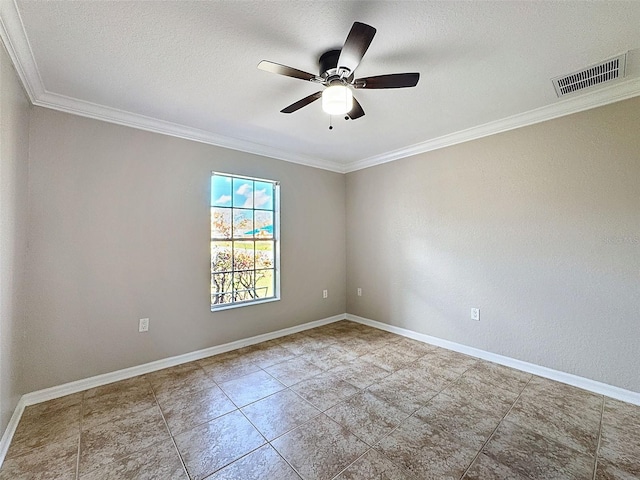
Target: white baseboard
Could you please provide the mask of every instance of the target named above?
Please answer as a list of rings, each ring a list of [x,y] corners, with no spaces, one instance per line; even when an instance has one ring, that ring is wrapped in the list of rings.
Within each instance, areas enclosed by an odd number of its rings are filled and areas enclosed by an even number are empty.
[[[345,319],[345,314],[341,314],[319,320],[248,338],[160,360],[72,382],[25,394],[20,399],[0,441],[0,467],[1,467],[25,407],[64,396],[129,378],[200,359],[281,337],[289,335]]]
[[[582,377],[478,349],[435,337],[350,314],[341,314],[335,316],[272,332],[156,361],[133,367],[76,381],[26,394],[21,397],[0,441],[0,467],[1,467],[25,407],[42,402],[133,377],[255,344],[339,321],[345,319],[458,352],[571,385],[599,394],[640,406],[640,393],[631,391]]]
[[[624,389],[586,378],[545,367],[493,353],[413,331],[351,314],[346,314],[346,319],[359,323],[434,345],[506,366],[522,371],[567,384],[589,391],[636,405],[640,405],[640,393]]]
[[[26,406],[24,402],[23,398],[20,398],[16,407],[4,432],[0,441],[0,468],[9,449],[9,446],[17,428],[19,422]]]

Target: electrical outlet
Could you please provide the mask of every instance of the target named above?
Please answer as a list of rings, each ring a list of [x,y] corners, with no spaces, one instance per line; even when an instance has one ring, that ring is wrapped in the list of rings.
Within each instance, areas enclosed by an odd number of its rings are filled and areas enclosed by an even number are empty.
[[[471,319],[477,321],[481,320],[480,319],[480,309],[478,308],[471,308]]]
[[[362,288],[358,287],[357,290],[357,296],[362,296]]]
[[[323,290],[323,297],[324,299],[328,298],[328,290],[324,289],[326,290]]]
[[[143,318],[139,319],[139,332],[147,332],[149,329],[149,318]]]

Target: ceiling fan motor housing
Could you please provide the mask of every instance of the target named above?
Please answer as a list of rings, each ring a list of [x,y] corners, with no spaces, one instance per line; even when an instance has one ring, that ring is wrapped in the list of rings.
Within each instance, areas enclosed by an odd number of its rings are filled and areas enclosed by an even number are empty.
[[[322,54],[319,59],[319,76],[324,77],[333,74],[334,72],[337,73],[337,65],[341,50],[337,49],[338,50],[330,50]]]

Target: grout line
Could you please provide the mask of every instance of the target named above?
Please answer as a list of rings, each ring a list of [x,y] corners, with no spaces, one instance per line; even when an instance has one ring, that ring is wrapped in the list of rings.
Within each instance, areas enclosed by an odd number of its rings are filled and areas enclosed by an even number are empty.
[[[247,416],[240,407],[238,410],[264,439],[266,443],[257,448],[261,448],[267,446],[277,453],[277,455],[291,467],[294,472],[299,475],[300,478],[303,478],[296,468],[282,456],[278,450],[271,444],[272,441],[290,432],[301,425],[299,425],[291,429],[290,429],[271,440],[268,440],[267,438],[260,430]],[[257,401],[259,401],[281,392],[289,391],[295,393],[288,385],[285,389],[263,398]],[[232,464],[236,462],[245,456],[250,454],[257,450],[256,449],[235,460],[231,463],[222,468],[225,468]],[[303,423],[307,423],[310,419]],[[305,401],[304,399],[301,400]]]
[[[78,438],[78,443],[75,474],[75,480],[79,480],[79,474],[80,461],[81,447],[82,431],[84,411],[85,395],[85,391],[82,394],[80,405],[79,433]]]
[[[358,461],[363,457],[370,451],[373,450],[373,446],[371,446],[365,442],[363,441],[369,448],[368,448],[352,462],[350,463],[344,468],[331,478],[331,480],[335,480],[338,477],[350,467]]]
[[[288,465],[289,465],[292,470],[298,475],[300,479],[304,478],[302,474],[294,467],[294,465],[289,462],[269,441],[267,445],[276,452],[277,455]]]
[[[191,478],[187,469],[186,465],[178,448],[174,436],[171,431],[164,415],[162,408],[159,403],[154,389],[150,382],[149,382],[147,378],[147,382],[152,393],[157,407],[161,414],[164,423],[175,450],[177,454],[187,478]]]
[[[510,413],[531,381],[533,377],[530,377],[526,384],[521,391],[507,412],[502,418],[491,434],[478,451],[478,452],[463,473],[460,478],[462,480],[469,471],[475,462],[482,452],[482,451],[490,441],[493,437],[502,423],[505,419]]]
[[[604,409],[606,400],[606,396],[603,396],[602,400],[601,413],[600,423],[599,427],[597,444],[595,454],[594,468],[592,480],[596,480],[598,463],[598,458],[602,435],[602,431],[604,420]]]

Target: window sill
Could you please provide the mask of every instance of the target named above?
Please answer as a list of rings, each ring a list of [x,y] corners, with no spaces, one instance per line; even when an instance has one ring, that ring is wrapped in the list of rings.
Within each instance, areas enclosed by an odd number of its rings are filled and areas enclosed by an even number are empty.
[[[224,305],[217,306],[211,305],[211,312],[215,312],[233,309],[244,307],[257,305],[279,301],[280,297],[276,297],[262,300],[250,301],[240,303]]]

